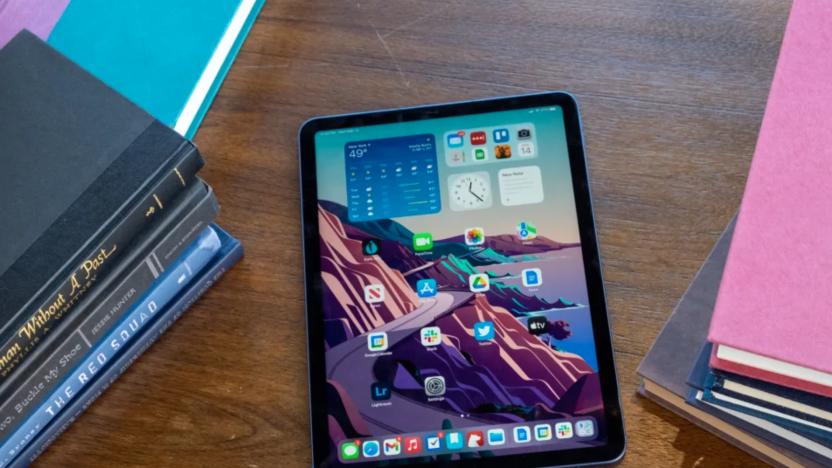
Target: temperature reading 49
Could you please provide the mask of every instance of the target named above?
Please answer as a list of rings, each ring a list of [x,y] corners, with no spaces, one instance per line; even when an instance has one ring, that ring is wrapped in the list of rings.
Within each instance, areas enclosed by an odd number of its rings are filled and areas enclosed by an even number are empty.
[[[348,158],[355,159],[361,158],[366,154],[368,150],[368,146],[362,146],[364,147],[359,147],[350,149],[347,154]]]

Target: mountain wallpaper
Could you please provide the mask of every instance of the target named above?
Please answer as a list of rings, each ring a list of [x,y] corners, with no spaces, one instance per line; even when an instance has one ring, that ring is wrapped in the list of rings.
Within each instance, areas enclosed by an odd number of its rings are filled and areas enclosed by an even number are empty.
[[[349,223],[344,206],[323,200],[318,204],[327,354],[327,403],[331,443],[347,438],[415,431],[588,415],[597,418],[600,436],[605,433],[602,401],[579,244],[558,242],[544,237],[522,242],[513,232],[487,236],[484,246],[468,247],[461,236],[436,240],[430,253],[416,253],[411,249],[413,233],[394,220]],[[520,285],[519,271],[527,264],[542,268],[550,286],[532,294]],[[391,382],[393,394],[389,405],[374,405],[369,396],[371,382]],[[368,357],[367,332],[387,331],[389,342],[388,351]],[[444,376],[446,389],[444,396],[427,402],[423,385],[425,377]],[[467,278],[472,273],[488,273],[492,286],[486,293],[470,293]],[[421,345],[420,328],[438,325],[443,336],[438,346],[428,347]],[[383,303],[369,304],[364,300],[364,285],[375,283],[384,285],[386,296]],[[419,298],[414,290],[418,279],[435,279],[439,293],[433,298]],[[494,339],[483,343],[474,339],[474,323],[493,321]],[[547,320],[544,334],[532,335],[525,324],[530,317],[543,315]],[[362,251],[362,240],[381,239],[380,255],[365,256]]]

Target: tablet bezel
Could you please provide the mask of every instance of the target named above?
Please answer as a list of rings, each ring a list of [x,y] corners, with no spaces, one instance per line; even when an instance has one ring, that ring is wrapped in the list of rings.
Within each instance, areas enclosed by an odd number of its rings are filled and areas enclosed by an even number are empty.
[[[310,419],[314,467],[329,459],[337,460],[337,453],[330,449],[326,410],[324,402],[326,397],[325,344],[324,340],[318,214],[315,135],[320,131],[485,113],[559,105],[563,112],[589,300],[607,427],[607,445],[577,449],[557,450],[443,462],[441,466],[478,467],[503,466],[509,462],[517,466],[550,466],[609,463],[619,460],[623,455],[626,444],[617,383],[610,329],[591,199],[579,111],[576,101],[571,95],[561,91],[473,101],[311,118],[299,130],[299,161],[305,282],[305,303],[309,372]],[[349,463],[354,467],[379,466],[377,462]],[[408,462],[407,466],[424,466],[418,457]]]

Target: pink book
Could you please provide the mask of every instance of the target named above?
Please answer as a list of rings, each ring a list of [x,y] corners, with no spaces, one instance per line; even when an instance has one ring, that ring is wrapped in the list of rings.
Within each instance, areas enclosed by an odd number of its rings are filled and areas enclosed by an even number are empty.
[[[832,0],[795,0],[790,15],[718,296],[708,338],[715,344],[711,362],[712,367],[832,397]]]

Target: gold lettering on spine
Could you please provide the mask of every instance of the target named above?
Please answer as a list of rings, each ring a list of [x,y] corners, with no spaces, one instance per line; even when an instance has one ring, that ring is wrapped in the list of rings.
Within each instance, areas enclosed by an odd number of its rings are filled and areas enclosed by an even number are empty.
[[[174,171],[178,177],[183,187],[186,186],[186,183],[182,175],[178,169],[179,168],[174,168]]]
[[[4,354],[0,355],[0,368],[4,368],[10,364],[20,352],[21,348],[19,343],[14,343],[14,345],[7,350]]]
[[[96,273],[118,249],[117,245],[113,245],[111,249],[101,248],[98,253],[84,261],[79,268],[84,274],[83,284],[78,280],[77,273],[73,273],[67,282],[70,288],[70,294],[68,299],[63,293],[59,293],[51,303],[40,308],[26,322],[18,331],[18,337],[30,340],[36,337],[38,332],[48,326],[55,317],[59,317],[75,303],[76,295],[86,290],[93,280]],[[0,368],[9,362],[2,359],[14,348],[12,348],[0,357]]]

